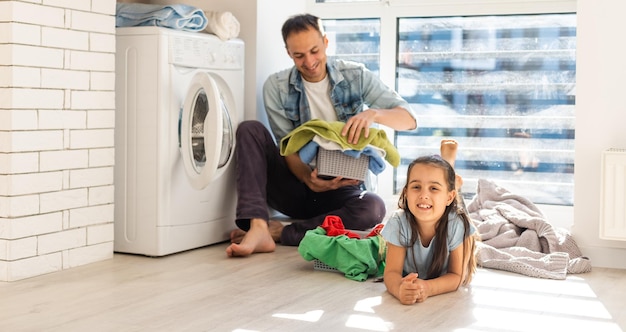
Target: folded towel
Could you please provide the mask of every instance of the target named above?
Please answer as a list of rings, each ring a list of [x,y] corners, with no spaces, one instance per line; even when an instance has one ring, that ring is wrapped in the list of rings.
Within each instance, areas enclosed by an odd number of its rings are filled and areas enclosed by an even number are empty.
[[[217,36],[223,40],[227,40],[232,39],[238,37],[240,30],[240,23],[231,12],[225,12],[205,11],[204,13],[208,20],[208,23],[205,29],[206,32],[213,34]]]
[[[187,31],[201,31],[205,29],[208,23],[207,18],[202,10],[196,7],[182,4],[164,5],[158,5],[135,3],[117,3],[116,8],[116,27],[147,26],[158,26]]]

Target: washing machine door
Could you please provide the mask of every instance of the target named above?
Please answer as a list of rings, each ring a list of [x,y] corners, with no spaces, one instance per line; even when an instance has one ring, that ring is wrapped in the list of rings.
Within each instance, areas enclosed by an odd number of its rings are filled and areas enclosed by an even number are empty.
[[[230,161],[234,146],[234,134],[228,110],[218,84],[209,73],[197,73],[193,78],[183,105],[181,120],[180,141],[182,158],[186,173],[193,188],[200,190],[204,188],[219,175],[220,169]]]

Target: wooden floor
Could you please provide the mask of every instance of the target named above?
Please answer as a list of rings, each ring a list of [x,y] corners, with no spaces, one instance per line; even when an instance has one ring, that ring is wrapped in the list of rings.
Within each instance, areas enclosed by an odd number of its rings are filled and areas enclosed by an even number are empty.
[[[387,293],[382,283],[351,281],[339,273],[314,270],[313,263],[302,260],[295,247],[278,246],[276,253],[255,255],[247,258],[227,259],[224,251],[226,243],[159,258],[117,254],[110,260],[12,283],[0,283],[0,331],[329,331],[594,331],[623,331],[626,327],[626,271],[595,268],[591,273],[570,276],[564,281],[537,279],[495,270],[480,269],[470,287],[428,299],[425,303],[408,306],[402,305]]]

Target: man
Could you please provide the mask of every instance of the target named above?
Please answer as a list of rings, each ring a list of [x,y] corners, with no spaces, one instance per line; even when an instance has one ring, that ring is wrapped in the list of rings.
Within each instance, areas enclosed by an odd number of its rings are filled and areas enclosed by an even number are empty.
[[[297,127],[311,119],[346,122],[341,134],[351,143],[357,143],[361,135],[369,136],[369,128],[375,124],[381,124],[397,130],[408,130],[416,128],[417,122],[406,101],[382,83],[375,75],[359,64],[341,61],[327,62],[326,52],[328,41],[319,18],[308,14],[292,16],[283,25],[282,34],[287,52],[294,63],[293,67],[270,76],[263,87],[264,102],[273,136],[259,121],[244,121],[237,130],[237,188],[238,196],[236,224],[239,228],[231,233],[231,245],[225,250],[228,256],[246,256],[253,253],[274,251],[276,242],[286,245],[298,245],[307,230],[313,229],[322,224],[327,215],[339,216],[347,229],[367,229],[381,222],[385,215],[385,204],[379,196],[361,189],[357,180],[338,177],[328,181],[317,177],[317,171],[301,160],[297,153],[282,157],[276,143]],[[268,206],[292,218],[302,220],[286,226],[279,222],[269,220]]]

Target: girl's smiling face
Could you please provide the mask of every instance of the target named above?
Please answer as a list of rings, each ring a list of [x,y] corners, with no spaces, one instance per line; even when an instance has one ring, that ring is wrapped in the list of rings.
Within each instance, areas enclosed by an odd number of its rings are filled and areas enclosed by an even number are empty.
[[[444,169],[428,164],[422,164],[418,163],[413,166],[409,174],[406,190],[406,202],[409,209],[419,223],[436,223],[444,213],[447,206],[455,199],[456,193],[454,190],[450,190],[447,184]]]

